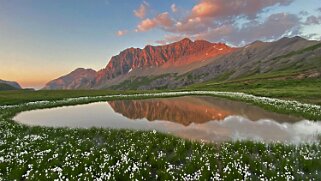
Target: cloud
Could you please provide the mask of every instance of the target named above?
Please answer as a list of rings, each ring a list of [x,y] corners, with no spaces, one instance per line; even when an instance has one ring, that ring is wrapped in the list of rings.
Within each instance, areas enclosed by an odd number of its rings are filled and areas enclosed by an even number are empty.
[[[149,7],[149,4],[148,3],[144,1],[139,7],[138,9],[133,11],[135,16],[141,19],[143,19],[145,17]]]
[[[309,12],[305,11],[301,11],[300,10],[299,15],[305,16],[309,15]]]
[[[321,36],[319,34],[315,33],[312,33],[302,36],[307,39],[311,39],[320,40],[321,38]]]
[[[185,37],[188,37],[194,39],[205,39],[211,41],[215,41],[226,42],[233,45],[243,45],[258,40],[268,41],[277,39],[283,36],[301,35],[302,26],[303,26],[302,18],[295,14],[279,13],[267,15],[271,9],[280,6],[286,6],[292,3],[294,0],[235,0],[231,1],[225,0],[198,0],[196,4],[188,11],[180,16],[174,18],[167,12],[156,15],[154,18],[147,18],[138,23],[136,31],[142,32],[148,31],[154,28],[159,28],[163,30],[167,33],[162,40],[158,40],[157,43],[164,44],[179,40]],[[307,19],[307,23],[317,23],[317,21],[311,17]],[[171,12],[175,12],[177,9],[175,4],[171,4]]]
[[[293,0],[235,0],[231,1],[223,0],[200,0],[198,4],[195,5],[192,9],[191,15],[193,18],[197,17],[202,18],[211,17],[216,19],[227,18],[231,18],[239,16],[243,16],[247,18],[252,19],[256,18],[256,17],[258,13],[263,11],[265,8],[270,7],[276,5],[286,5],[290,4]]]
[[[165,38],[161,40],[157,40],[156,43],[163,45],[173,42],[175,42],[183,39],[184,38],[186,37],[182,35],[171,34],[167,34],[169,35],[165,35],[164,37]]]
[[[142,32],[147,31],[157,26],[157,23],[153,20],[148,18],[146,19],[145,19],[142,21],[140,23],[137,27],[136,31]]]
[[[223,26],[230,25],[236,23],[240,19],[252,21],[257,19],[258,15],[266,9],[266,8],[278,5],[289,5],[293,0],[235,0],[231,1],[221,0],[200,0],[192,9],[188,16],[181,20],[179,26],[174,27],[170,32],[178,32],[188,34],[195,33],[199,33],[203,31],[206,31],[210,28],[215,28]]]
[[[183,34],[179,33],[175,34],[169,34],[164,36],[163,40],[157,40],[156,43],[165,44],[182,39],[182,38],[187,36],[194,39],[204,39],[209,40],[215,42],[227,42],[233,45],[240,46],[257,40],[261,40],[266,41],[278,39],[284,36],[292,36],[300,33],[300,20],[297,15],[293,14],[281,13],[276,13],[278,14],[273,14],[268,17],[262,23],[256,20],[245,23],[240,27],[238,27],[233,24],[225,24],[221,26],[217,26],[211,27],[206,30],[195,33],[191,33]]]
[[[148,19],[150,18],[145,19],[138,24],[136,31],[138,32],[142,32],[147,31],[154,28],[158,26],[165,28],[171,27],[172,26],[174,22],[173,21],[170,17],[168,12],[164,12],[158,15],[154,18],[152,19]]]
[[[175,12],[173,13],[177,12],[177,9],[176,4],[172,4],[171,7],[172,12]]]
[[[116,32],[116,35],[119,36],[123,36],[129,32],[126,30],[120,30]]]
[[[190,34],[194,34],[203,31],[205,31],[210,27],[214,26],[212,21],[208,19],[202,19],[198,17],[196,18],[190,18],[186,20],[180,21],[175,24],[176,25],[168,29],[168,31],[176,33]]]
[[[171,27],[173,25],[173,21],[170,17],[168,12],[164,12],[164,13],[159,14],[154,20],[160,25],[164,27]]]
[[[321,16],[317,17],[313,15],[312,15],[308,17],[307,16],[305,23],[303,24],[308,25],[314,25],[321,24]]]
[[[218,5],[213,1],[205,0],[203,0],[198,4],[193,7],[192,11],[192,15],[195,17],[204,17],[215,16],[215,15],[219,10],[220,9]]]
[[[253,21],[244,24],[240,29],[235,26],[231,25],[226,25],[211,29],[209,31],[195,35],[195,38],[200,39],[209,39],[213,41],[226,41],[231,43],[235,45],[241,45],[258,40],[265,40],[265,41],[278,39],[283,36],[292,36],[300,33],[300,19],[294,14],[280,13],[270,15],[264,22]]]

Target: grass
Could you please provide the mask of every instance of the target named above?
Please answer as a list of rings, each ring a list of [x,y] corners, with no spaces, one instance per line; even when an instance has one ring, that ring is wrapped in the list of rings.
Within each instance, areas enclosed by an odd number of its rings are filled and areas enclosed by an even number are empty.
[[[202,90],[225,91],[229,91],[242,92],[260,96],[272,97],[290,100],[295,100],[303,102],[321,105],[321,82],[320,78],[313,78],[300,80],[292,78],[288,76],[283,79],[279,72],[278,74],[263,75],[245,79],[219,82],[213,81],[197,84],[185,88],[182,90]],[[274,77],[278,77],[278,79],[273,79]]]
[[[321,144],[290,145],[277,143],[271,144],[248,142],[238,142],[218,144],[208,144],[188,141],[154,131],[144,132],[138,131],[102,129],[95,128],[89,129],[67,129],[61,128],[57,129],[38,127],[29,127],[17,124],[12,121],[12,117],[18,112],[34,109],[84,103],[106,99],[116,99],[112,97],[98,98],[91,97],[79,99],[66,99],[58,101],[38,102],[31,104],[21,104],[0,109],[0,180],[52,180],[56,179],[65,180],[182,180],[233,180],[237,179],[244,180],[321,180]],[[55,93],[51,98],[64,98],[63,93]],[[37,99],[42,96],[37,95]]]
[[[296,145],[292,145],[277,143],[270,144],[250,142],[228,142],[220,144],[209,144],[189,141],[153,131],[118,130],[93,128],[89,129],[79,129],[32,127],[20,125],[12,121],[12,117],[17,113],[22,111],[75,104],[83,104],[91,102],[119,99],[135,99],[148,98],[156,95],[142,96],[135,95],[139,93],[159,93],[159,91],[112,91],[108,90],[36,91],[19,90],[21,91],[0,91],[0,105],[13,105],[8,107],[1,107],[0,112],[0,180],[52,180],[56,179],[65,180],[192,180],[261,180],[321,180],[321,143]],[[286,81],[270,78],[276,75],[271,74],[228,82],[209,82],[184,88],[188,90],[214,90],[225,91],[230,90],[249,93],[262,96],[275,97],[319,104],[321,95],[321,82],[317,79],[296,80],[291,78]],[[289,114],[294,114],[310,118],[321,119],[321,113],[319,109],[314,110],[291,101],[283,101],[279,102],[274,99],[262,99],[248,95],[228,93],[214,94],[226,98],[248,102],[262,107],[266,109]],[[129,95],[124,97],[112,97],[116,94]],[[173,95],[168,95],[168,89],[167,94],[158,96],[177,96],[178,92]],[[29,104],[34,101],[40,101]],[[212,95],[207,92],[203,93]]]
[[[16,90],[18,89],[10,85],[4,83],[0,83],[0,91],[9,90]]]
[[[100,96],[104,95],[121,94],[132,94],[141,92],[145,92],[143,91],[124,91],[102,90],[44,90],[36,91],[22,90],[19,90],[15,91],[1,91],[0,94],[0,105],[15,104],[30,102],[35,101],[47,100],[49,101],[56,100],[60,100],[66,98],[73,98],[87,96]]]
[[[320,43],[313,45],[309,47],[296,51],[293,51],[287,54],[283,55],[273,58],[273,60],[277,60],[285,58],[289,58],[295,55],[297,55],[307,52],[315,50],[321,47],[321,43]]]

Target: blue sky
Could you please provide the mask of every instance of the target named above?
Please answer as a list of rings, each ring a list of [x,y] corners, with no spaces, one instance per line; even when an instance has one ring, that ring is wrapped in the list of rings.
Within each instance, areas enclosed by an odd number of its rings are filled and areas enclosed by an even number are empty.
[[[179,0],[175,1],[155,0],[60,0],[0,0],[0,79],[19,81],[24,87],[41,87],[48,81],[67,73],[78,67],[91,68],[97,70],[106,66],[110,57],[129,47],[138,47],[142,48],[147,44],[154,45],[168,43],[187,37],[194,39],[204,39],[215,42],[221,41],[230,45],[240,46],[255,40],[271,41],[284,36],[292,36],[299,35],[311,39],[321,39],[321,4],[319,0],[233,0],[229,1],[221,0]]]

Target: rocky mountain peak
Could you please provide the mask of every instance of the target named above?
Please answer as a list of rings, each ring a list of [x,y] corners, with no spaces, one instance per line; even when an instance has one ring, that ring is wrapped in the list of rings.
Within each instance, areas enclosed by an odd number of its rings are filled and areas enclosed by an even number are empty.
[[[98,72],[98,75],[95,82],[102,85],[104,81],[109,80],[128,73],[132,70],[139,68],[158,67],[166,64],[166,68],[173,64],[178,65],[177,61],[180,62],[179,65],[182,66],[209,58],[210,58],[230,52],[234,49],[222,43],[211,43],[207,41],[203,40],[199,40],[193,41],[187,38],[181,40],[167,45],[158,46],[146,45],[143,49],[135,48],[130,48],[125,50],[121,52],[117,55],[112,57],[106,67]]]

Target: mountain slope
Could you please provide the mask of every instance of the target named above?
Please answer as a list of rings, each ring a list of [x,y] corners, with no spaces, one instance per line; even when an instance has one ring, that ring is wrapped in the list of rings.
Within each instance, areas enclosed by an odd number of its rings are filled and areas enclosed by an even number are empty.
[[[227,56],[221,57],[214,62],[189,73],[190,77],[203,77],[203,81],[214,79],[225,74],[225,79],[230,80],[244,78],[252,76],[258,76],[261,74],[266,74],[278,72],[307,72],[307,74],[314,74],[320,71],[321,55],[321,42],[305,40],[299,37],[292,38],[284,38],[277,41],[268,43],[256,42],[234,52]]]
[[[130,48],[123,51],[118,56],[113,56],[106,67],[98,72],[95,82],[95,86],[98,88],[104,87],[109,84],[113,84],[121,82],[121,78],[127,74],[136,75],[146,75],[144,76],[156,75],[166,73],[170,67],[172,72],[179,72],[182,68],[194,63],[198,63],[198,62],[232,52],[234,49],[222,43],[212,43],[202,40],[192,41],[186,38],[182,40],[168,45],[160,46],[147,46],[143,49],[135,48]]]
[[[22,89],[20,85],[16,82],[12,81],[8,81],[2,80],[0,78],[0,90],[15,90]]]
[[[202,40],[193,41],[186,39],[167,45],[161,46],[147,46],[143,49],[135,48],[130,48],[123,51],[118,55],[113,56],[105,68],[97,72],[91,70],[89,74],[85,73],[75,73],[75,71],[67,75],[57,79],[47,84],[46,89],[153,89],[171,89],[208,81],[236,80],[252,76],[258,76],[268,74],[275,72],[303,72],[305,76],[318,76],[320,71],[317,67],[320,67],[321,53],[321,42],[307,40],[300,37],[294,37],[292,38],[283,38],[274,42],[265,42],[257,41],[243,47],[237,48],[233,48],[221,43],[212,43]]]
[[[135,48],[130,48],[123,51],[118,55],[112,57],[106,67],[96,73],[91,70],[78,69],[68,74],[50,82],[46,85],[44,89],[90,89],[94,88],[96,89],[108,87],[115,85],[131,77],[140,76],[152,76],[159,75],[170,72],[178,73],[184,70],[188,66],[189,69],[194,69],[199,67],[198,63],[202,61],[204,65],[205,60],[225,54],[236,50],[222,43],[212,43],[202,40],[192,41],[186,38],[182,40],[168,45],[160,46],[147,46],[143,49]],[[190,68],[193,63],[194,68]]]
[[[0,83],[0,91],[5,90],[18,90],[18,89],[10,85],[4,83]]]
[[[48,89],[52,90],[61,89],[86,89],[92,87],[95,78],[97,73],[96,72],[95,70],[89,69],[79,68],[66,75],[58,78],[47,83],[45,87],[42,89]]]
[[[171,89],[185,86],[201,82],[244,79],[250,77],[277,73],[279,74],[292,73],[301,74],[305,77],[315,77],[320,76],[321,56],[321,42],[315,41],[309,41],[299,37],[294,37],[292,38],[283,38],[274,42],[260,42],[258,41],[238,49],[231,53],[209,60],[207,65],[201,67],[193,70],[182,75],[173,75],[173,74],[154,79],[147,84],[141,85],[136,89],[151,89],[164,88]],[[128,89],[130,83],[127,81],[114,88],[121,89]],[[130,81],[135,84],[139,84],[140,77],[135,79]]]

